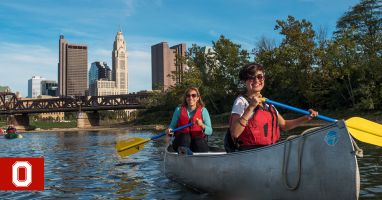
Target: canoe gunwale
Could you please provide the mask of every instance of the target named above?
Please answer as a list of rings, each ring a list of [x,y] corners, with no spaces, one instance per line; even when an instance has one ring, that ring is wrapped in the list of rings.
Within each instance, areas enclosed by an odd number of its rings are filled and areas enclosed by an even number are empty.
[[[294,138],[288,139],[283,140],[271,145],[266,146],[253,149],[245,150],[241,151],[229,152],[209,153],[211,152],[205,153],[194,153],[191,155],[180,155],[176,152],[174,152],[168,151],[168,149],[171,144],[166,148],[165,149],[165,154],[168,154],[172,156],[181,156],[189,158],[197,157],[201,156],[206,157],[204,156],[209,156],[213,157],[218,156],[229,156],[234,155],[234,156],[242,154],[251,154],[254,152],[261,151],[265,151],[276,146],[280,146],[286,144],[287,142],[291,142],[295,141],[300,140],[301,137],[307,137],[314,134],[319,131],[323,131],[337,126],[336,123],[332,123],[325,126],[319,127],[316,129],[307,132],[303,134],[297,135]],[[349,133],[349,137],[351,137],[350,135]]]

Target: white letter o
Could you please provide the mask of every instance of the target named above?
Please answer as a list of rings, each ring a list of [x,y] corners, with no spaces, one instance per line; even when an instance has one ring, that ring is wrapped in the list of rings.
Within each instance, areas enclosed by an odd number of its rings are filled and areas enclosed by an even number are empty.
[[[17,161],[13,164],[12,169],[12,180],[13,184],[17,187],[28,187],[32,182],[32,167],[29,162],[25,161]],[[19,168],[25,168],[26,170],[26,179],[21,181],[19,180],[19,176],[18,171],[19,173]]]

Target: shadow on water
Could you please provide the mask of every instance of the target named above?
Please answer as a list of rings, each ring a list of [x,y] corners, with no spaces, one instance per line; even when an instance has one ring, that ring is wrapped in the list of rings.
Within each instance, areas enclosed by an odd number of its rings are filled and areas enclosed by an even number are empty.
[[[180,184],[165,178],[163,171],[163,159],[165,146],[169,142],[169,138],[164,137],[146,144],[144,149],[138,153],[122,159],[116,154],[114,146],[117,141],[126,139],[130,137],[138,137],[149,138],[158,132],[149,131],[123,132],[103,131],[81,132],[31,133],[25,133],[23,139],[10,140],[0,139],[0,157],[38,157],[43,156],[45,160],[45,190],[40,192],[0,192],[0,199],[7,199],[41,198],[52,199],[56,198],[85,199],[201,199],[222,199],[219,197],[196,192]],[[378,147],[359,143],[360,147],[364,149],[364,157],[358,159],[361,176],[361,186],[360,199],[382,199],[382,157],[382,149]],[[225,130],[215,130],[214,135],[209,138],[209,144],[213,146],[222,147]],[[296,131],[287,134],[297,134],[301,131]]]

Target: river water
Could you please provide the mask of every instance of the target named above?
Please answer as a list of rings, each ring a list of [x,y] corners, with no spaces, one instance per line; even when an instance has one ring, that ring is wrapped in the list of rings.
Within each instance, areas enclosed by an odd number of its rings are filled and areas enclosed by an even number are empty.
[[[116,153],[114,145],[118,141],[133,137],[150,138],[159,132],[151,131],[130,131],[121,129],[110,131],[51,132],[47,133],[25,133],[23,139],[6,140],[1,136],[0,143],[0,157],[45,157],[45,190],[33,192],[19,191],[0,191],[0,199],[53,199],[57,198],[80,199],[197,199],[217,199],[212,195],[196,192],[166,178],[163,172],[163,164],[164,148],[169,141],[166,137],[147,143],[143,150],[126,158],[120,158]],[[360,199],[382,199],[382,148],[357,142],[364,151],[364,157],[359,159],[359,164],[361,176],[361,186]],[[210,144],[222,147],[224,131],[215,130],[214,134],[209,138]]]

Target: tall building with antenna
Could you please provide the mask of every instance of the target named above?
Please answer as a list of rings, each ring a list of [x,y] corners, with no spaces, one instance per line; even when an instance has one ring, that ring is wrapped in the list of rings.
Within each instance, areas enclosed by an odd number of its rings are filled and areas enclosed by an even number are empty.
[[[116,36],[115,39],[113,47],[112,56],[112,66],[113,80],[114,80],[116,84],[116,88],[117,88],[120,94],[128,94],[128,71],[127,58],[128,60],[127,54],[126,45],[122,31],[118,31]]]
[[[96,79],[92,78],[89,84],[89,95],[92,96],[116,95],[123,94],[128,94],[128,71],[127,58],[128,60],[127,54],[126,45],[122,31],[117,32],[113,46],[112,55],[112,76],[111,80],[98,77]],[[92,74],[91,70],[89,74]]]

